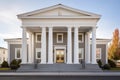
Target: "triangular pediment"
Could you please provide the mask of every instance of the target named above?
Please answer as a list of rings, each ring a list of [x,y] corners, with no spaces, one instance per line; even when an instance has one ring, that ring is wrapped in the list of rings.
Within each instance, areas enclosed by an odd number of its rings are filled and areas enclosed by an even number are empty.
[[[51,16],[49,17],[53,16],[52,17],[56,16],[61,17],[59,16],[63,16],[66,17],[64,16],[70,17],[74,17],[72,16],[79,17],[94,17],[99,18],[100,16],[100,15],[88,12],[80,10],[74,9],[70,7],[62,5],[63,4],[60,4],[46,8],[34,11],[22,14],[18,15],[18,18],[30,18],[37,17],[35,18],[40,17],[47,17]]]

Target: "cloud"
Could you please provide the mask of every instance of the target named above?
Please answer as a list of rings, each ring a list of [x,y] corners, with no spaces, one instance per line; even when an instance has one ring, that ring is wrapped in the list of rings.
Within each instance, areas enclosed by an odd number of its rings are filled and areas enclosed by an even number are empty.
[[[16,16],[17,14],[17,13],[12,11],[6,10],[8,11],[1,11],[0,14],[1,19],[0,17],[0,22],[3,22],[7,24],[14,25],[20,25],[20,21],[18,20]]]
[[[14,33],[10,33],[2,34],[0,32],[0,38],[6,39],[11,38],[16,38],[21,37],[21,33],[16,33],[18,34]]]

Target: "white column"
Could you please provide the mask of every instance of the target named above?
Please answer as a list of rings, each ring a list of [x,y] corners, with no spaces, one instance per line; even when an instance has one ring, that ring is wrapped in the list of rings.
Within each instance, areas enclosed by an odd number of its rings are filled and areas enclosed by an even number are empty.
[[[22,64],[26,64],[27,62],[27,41],[26,28],[21,29],[23,30],[22,33]]]
[[[90,62],[90,33],[88,32],[86,32],[85,37],[85,62],[89,64]]]
[[[108,44],[106,44],[106,64],[108,64],[108,49],[107,51],[108,47]]]
[[[10,54],[10,44],[8,42],[8,55],[7,53],[8,57],[8,64],[10,64],[10,57],[11,59]]]
[[[29,45],[28,50],[28,63],[32,63],[32,35],[29,31],[29,43],[28,47]]]
[[[42,31],[41,40],[41,64],[46,64],[46,27],[42,27]]]
[[[96,64],[96,27],[93,27],[92,30],[92,64]]]
[[[78,27],[75,27],[74,30],[74,64],[78,64],[79,63],[78,60],[78,51],[79,47],[78,42]]]
[[[48,40],[48,64],[53,64],[53,28],[51,27],[49,27],[49,31]]]
[[[67,64],[71,64],[72,62],[72,36],[71,29],[73,28],[69,27],[68,28],[67,41]]]
[[[32,45],[32,51],[31,58],[32,56],[31,60],[33,64],[34,62],[34,58],[35,54],[34,49],[34,34],[32,33],[31,37],[32,35],[32,40],[31,45],[32,43],[31,47]]]

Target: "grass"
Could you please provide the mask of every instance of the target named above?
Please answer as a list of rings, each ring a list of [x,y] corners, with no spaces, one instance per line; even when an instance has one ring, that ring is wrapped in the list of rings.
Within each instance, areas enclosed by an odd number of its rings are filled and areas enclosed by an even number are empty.
[[[120,67],[115,67],[117,68],[111,68],[110,70],[116,71],[120,71]]]
[[[0,68],[1,72],[2,71],[12,70],[10,68]]]

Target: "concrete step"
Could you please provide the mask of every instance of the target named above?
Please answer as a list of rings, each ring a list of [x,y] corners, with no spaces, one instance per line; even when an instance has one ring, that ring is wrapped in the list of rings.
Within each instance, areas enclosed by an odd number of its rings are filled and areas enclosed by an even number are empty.
[[[86,67],[84,69],[82,64],[36,64],[38,65],[32,64],[22,64],[21,67],[16,71],[29,71],[44,72],[74,72],[89,71],[100,71],[102,70],[98,67],[97,63],[96,65],[92,64],[88,64],[84,66]]]

